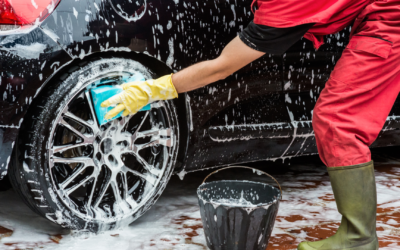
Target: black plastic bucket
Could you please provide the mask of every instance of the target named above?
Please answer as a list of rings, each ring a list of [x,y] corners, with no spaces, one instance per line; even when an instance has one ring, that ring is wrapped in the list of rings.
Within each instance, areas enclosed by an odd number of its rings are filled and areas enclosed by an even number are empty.
[[[266,173],[249,167],[235,166],[220,169],[208,175],[199,187],[197,191],[199,202],[202,221],[208,247],[212,250],[265,250],[272,232],[279,206],[279,202],[282,197],[281,189],[279,184],[273,177]],[[272,178],[278,184],[279,189],[270,185],[262,183],[250,181],[228,180],[204,183],[208,178],[217,172],[231,168],[246,168],[255,171],[259,174],[264,174]]]

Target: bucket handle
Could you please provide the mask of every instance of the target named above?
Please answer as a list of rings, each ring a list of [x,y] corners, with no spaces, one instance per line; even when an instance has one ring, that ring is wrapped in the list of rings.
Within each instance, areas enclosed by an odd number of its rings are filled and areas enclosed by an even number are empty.
[[[269,174],[263,171],[259,170],[255,168],[244,166],[229,166],[224,168],[218,169],[211,173],[203,180],[202,184],[204,184],[209,177],[214,174],[220,171],[222,171],[227,169],[238,168],[244,168],[254,170],[252,171],[257,171],[265,175],[266,175],[274,180],[277,184],[279,188],[281,195],[281,201],[282,199],[282,190],[280,185],[278,181],[273,177]]]

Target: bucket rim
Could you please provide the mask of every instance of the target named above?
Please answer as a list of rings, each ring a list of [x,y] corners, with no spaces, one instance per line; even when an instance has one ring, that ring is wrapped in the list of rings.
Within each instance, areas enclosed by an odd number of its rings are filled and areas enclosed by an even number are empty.
[[[206,182],[201,184],[197,189],[197,195],[199,200],[201,200],[205,203],[216,204],[214,205],[235,208],[249,208],[264,207],[269,206],[275,204],[279,204],[279,203],[281,199],[281,195],[280,190],[276,187],[272,185],[265,183],[253,181],[245,180],[218,180],[216,181]],[[220,182],[233,182],[250,183],[262,185],[271,187],[276,190],[278,194],[275,198],[275,199],[267,203],[260,203],[252,205],[227,205],[227,204],[210,201],[211,200],[207,201],[203,198],[202,198],[200,193],[201,191],[201,187],[202,187],[207,184],[217,183]]]
[[[252,167],[235,165],[236,166],[230,166],[219,169],[216,170],[211,173],[207,176],[205,178],[202,183],[203,185],[209,177],[221,171],[234,168],[249,169],[253,171],[253,173],[256,172],[260,175],[261,174],[263,174],[269,177],[274,180],[277,184],[279,188],[280,192],[280,198],[281,200],[283,196],[282,193],[282,189],[279,183],[274,177],[267,173],[258,169]]]

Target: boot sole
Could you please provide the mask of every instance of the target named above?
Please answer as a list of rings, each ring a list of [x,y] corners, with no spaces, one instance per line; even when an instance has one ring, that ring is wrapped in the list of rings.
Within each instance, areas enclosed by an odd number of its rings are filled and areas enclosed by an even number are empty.
[[[325,248],[321,249],[312,247],[307,244],[306,248],[303,247],[301,250],[379,250],[379,243],[377,238],[376,237],[373,241],[365,245],[350,248],[334,249],[327,249]],[[298,247],[297,249],[299,249]]]

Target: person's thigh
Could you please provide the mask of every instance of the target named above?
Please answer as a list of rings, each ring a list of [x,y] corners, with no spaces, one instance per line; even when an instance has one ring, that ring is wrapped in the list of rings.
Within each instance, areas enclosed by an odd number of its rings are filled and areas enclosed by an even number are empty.
[[[320,96],[313,113],[313,124],[318,148],[321,158],[328,167],[348,166],[367,162],[371,160],[369,148],[379,134],[400,91],[400,18],[399,21],[368,20],[362,24],[359,31],[353,36]],[[374,33],[376,36],[369,35]]]

